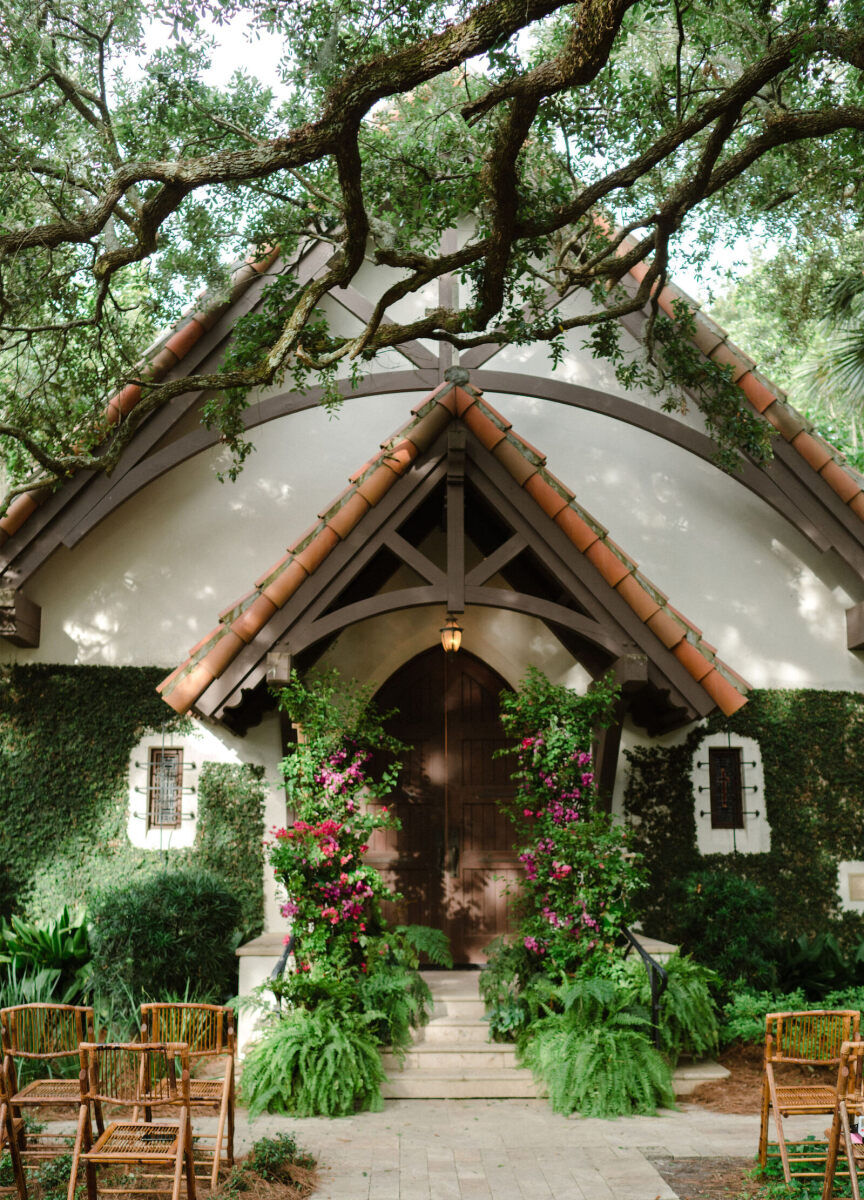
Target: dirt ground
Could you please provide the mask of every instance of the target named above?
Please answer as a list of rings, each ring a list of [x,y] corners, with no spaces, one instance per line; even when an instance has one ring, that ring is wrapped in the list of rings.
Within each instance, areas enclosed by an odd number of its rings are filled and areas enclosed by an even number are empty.
[[[661,1175],[682,1200],[738,1200],[753,1196],[759,1187],[759,1183],[748,1177],[753,1167],[753,1159],[730,1157],[709,1159],[699,1158],[651,1158],[652,1163]]]

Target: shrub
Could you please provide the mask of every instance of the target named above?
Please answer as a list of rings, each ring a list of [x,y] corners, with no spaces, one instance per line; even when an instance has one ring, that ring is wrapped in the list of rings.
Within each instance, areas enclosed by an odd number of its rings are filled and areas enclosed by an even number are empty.
[[[236,992],[235,955],[241,916],[239,902],[212,873],[192,868],[184,870],[164,871],[136,883],[99,893],[91,911],[91,935],[94,971],[107,997],[122,1000],[128,995],[158,999],[187,994],[191,1000],[220,1002]]]
[[[659,1029],[661,1050],[674,1063],[681,1054],[697,1056],[707,1055],[717,1050],[719,1029],[718,1012],[711,995],[711,985],[716,982],[714,973],[687,956],[675,954],[663,965],[668,975],[668,984],[660,999],[659,1010]],[[651,1001],[650,980],[641,963],[633,961],[630,969],[633,973],[636,999],[650,1011]]]
[[[0,963],[15,964],[17,969],[32,977],[44,969],[56,973],[56,981],[53,989],[56,999],[65,1003],[83,1003],[91,990],[90,962],[92,957],[86,920],[82,917],[75,918],[65,905],[58,917],[49,921],[29,921],[12,914],[9,924],[4,920],[0,926]]]
[[[691,874],[678,885],[677,912],[675,936],[684,950],[717,974],[721,988],[730,989],[739,978],[752,988],[772,988],[776,983],[776,962],[779,949],[775,933],[775,911],[773,898],[765,888],[743,877],[723,872]]]
[[[369,1014],[347,1013],[332,1001],[322,1003],[313,1011],[303,1008],[273,1019],[247,1053],[242,1076],[242,1094],[252,1119],[264,1111],[302,1116],[320,1115],[329,1117],[344,1116],[363,1110],[379,1111],[383,1105],[380,1088],[385,1077],[375,1040],[369,1035]]]
[[[725,1047],[734,1043],[763,1043],[765,1035],[765,1018],[768,1013],[819,1009],[864,1010],[864,988],[859,987],[829,992],[814,1000],[808,999],[802,989],[781,993],[743,989],[736,992],[723,1007],[720,1025],[720,1044]]]
[[[295,1139],[291,1134],[280,1133],[270,1138],[263,1138],[254,1143],[247,1160],[248,1166],[257,1174],[266,1180],[285,1181],[287,1174],[286,1167],[297,1165],[306,1168],[312,1168],[316,1162],[313,1156],[299,1150]]]

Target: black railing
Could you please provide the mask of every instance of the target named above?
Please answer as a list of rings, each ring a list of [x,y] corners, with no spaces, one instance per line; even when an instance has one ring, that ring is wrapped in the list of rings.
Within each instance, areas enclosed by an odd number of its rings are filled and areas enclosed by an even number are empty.
[[[629,953],[631,949],[635,949],[643,961],[649,978],[651,993],[651,1025],[655,1047],[660,1050],[659,1002],[668,985],[668,973],[643,947],[628,927],[622,925],[622,933],[629,944],[625,953],[625,958]]]
[[[296,940],[296,936],[293,932],[286,942],[281,956],[271,972],[269,978],[272,981],[280,980],[284,973],[289,958],[293,952]]]

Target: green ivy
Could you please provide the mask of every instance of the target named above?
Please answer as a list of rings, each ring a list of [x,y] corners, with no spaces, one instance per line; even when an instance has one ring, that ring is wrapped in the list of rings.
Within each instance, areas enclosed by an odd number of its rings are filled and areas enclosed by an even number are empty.
[[[132,847],[127,838],[129,755],[147,729],[182,732],[190,728],[188,720],[173,716],[154,689],[166,670],[158,667],[64,666],[39,664],[0,666],[0,913],[22,912],[31,917],[54,917],[65,905],[83,908],[95,889],[145,878],[168,865],[199,863],[216,873],[241,902],[246,935],[260,932],[263,914],[263,865],[262,850],[264,789],[258,768],[205,763],[200,778],[198,832],[194,849],[157,852]]]
[[[861,937],[860,922],[853,914],[840,915],[836,886],[838,861],[864,859],[864,694],[840,691],[755,689],[742,709],[732,717],[713,716],[681,744],[667,748],[639,747],[628,752],[630,774],[625,797],[625,811],[634,824],[634,844],[644,855],[649,880],[642,902],[647,928],[658,935],[674,933],[676,882],[699,870],[737,873],[769,889],[776,900],[780,935],[816,934],[841,925],[851,937]],[[747,805],[765,812],[771,828],[771,851],[764,854],[701,855],[697,849],[693,791],[690,776],[692,756],[705,734],[727,731],[759,742],[764,774],[764,795],[749,796]]]

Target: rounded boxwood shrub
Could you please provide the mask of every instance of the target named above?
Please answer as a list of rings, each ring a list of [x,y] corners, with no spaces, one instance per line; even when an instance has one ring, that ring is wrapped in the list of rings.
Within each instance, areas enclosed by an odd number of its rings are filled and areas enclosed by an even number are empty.
[[[779,946],[776,931],[776,909],[773,897],[764,887],[739,875],[719,871],[690,874],[673,889],[677,903],[674,932],[683,950],[717,973],[722,990],[727,990],[739,979],[754,988],[771,988],[776,986]]]
[[[114,998],[184,999],[221,1002],[236,993],[236,948],[242,917],[240,902],[212,872],[192,868],[159,872],[134,883],[103,890],[97,896],[90,912],[94,981],[99,990]]]

